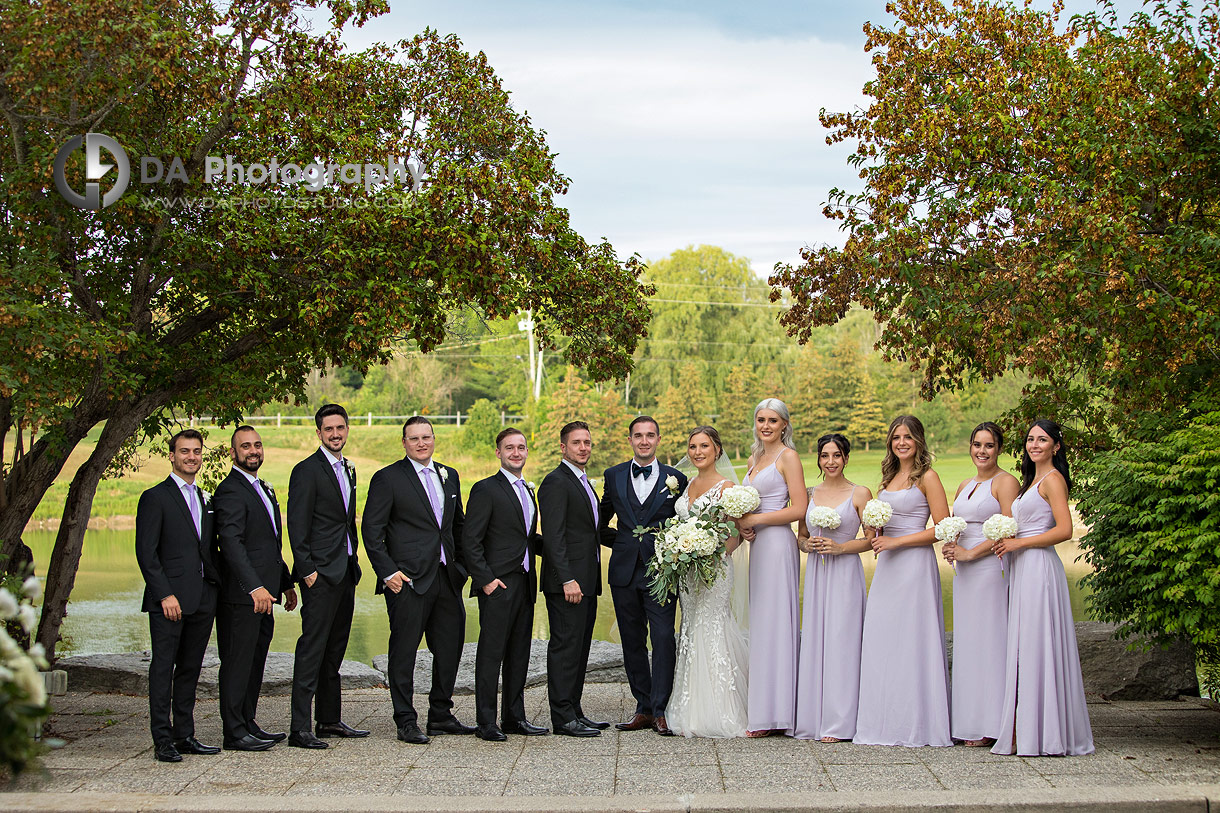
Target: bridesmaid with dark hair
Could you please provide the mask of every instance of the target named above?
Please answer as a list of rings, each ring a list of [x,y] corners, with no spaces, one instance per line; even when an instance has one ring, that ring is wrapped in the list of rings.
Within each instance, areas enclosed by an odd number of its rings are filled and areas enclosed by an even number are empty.
[[[803,613],[798,668],[795,737],[830,743],[853,739],[855,735],[860,676],[860,652],[866,593],[864,573],[859,554],[870,549],[872,530],[866,530],[866,538],[858,538],[864,506],[872,496],[868,488],[851,482],[843,475],[850,456],[850,442],[841,434],[826,434],[817,441],[817,463],[825,482],[808,490],[809,508],[798,527],[798,545],[807,555],[805,571]],[[839,515],[839,526],[833,529],[817,527],[816,508],[831,509]]]
[[[1008,584],[1002,573],[1002,561],[990,554],[994,540],[985,540],[982,524],[997,512],[1011,516],[1012,503],[1021,485],[1014,476],[1000,470],[998,463],[1003,443],[1003,432],[994,422],[984,422],[974,429],[970,438],[970,455],[978,473],[958,486],[951,514],[967,521],[967,528],[956,541],[942,545],[944,559],[954,565],[956,573],[953,586],[954,652],[951,692],[951,734],[967,746],[991,746],[999,735],[1003,689],[996,677],[1004,673],[1007,647]]]
[[[1009,616],[1001,725],[992,753],[1027,755],[1082,755],[1094,752],[1065,569],[1054,545],[1072,538],[1073,526],[1068,502],[1071,480],[1061,428],[1051,420],[1036,420],[1025,435],[1021,489],[1012,506],[1018,526],[1017,538],[998,540],[992,548],[997,557],[1008,554]]]
[[[893,517],[871,544],[877,563],[868,598],[863,631],[859,707],[854,742],[858,744],[917,746],[952,746],[949,717],[949,687],[939,569],[936,561],[934,528],[928,526],[929,515],[937,523],[948,515],[947,497],[939,478],[931,468],[932,456],[927,447],[922,423],[916,417],[903,415],[892,421],[887,436],[879,498],[892,506]]]

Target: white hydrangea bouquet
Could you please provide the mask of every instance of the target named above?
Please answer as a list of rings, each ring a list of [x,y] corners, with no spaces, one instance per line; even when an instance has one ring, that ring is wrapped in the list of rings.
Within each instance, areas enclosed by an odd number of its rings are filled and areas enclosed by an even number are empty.
[[[965,519],[953,516],[949,516],[936,523],[934,528],[935,538],[942,543],[955,542],[967,528],[967,523]],[[956,561],[951,565],[955,573],[957,573]]]
[[[994,542],[1004,539],[1016,537],[1018,530],[1018,523],[1014,518],[1000,513],[992,514],[983,524],[982,528],[985,539]],[[1004,577],[1003,557],[1000,557],[1001,565],[1001,576]]]
[[[862,513],[862,521],[865,526],[877,530],[882,529],[892,519],[893,509],[891,505],[883,500],[875,498],[867,502]]]
[[[47,697],[44,680],[39,670],[48,666],[42,645],[36,642],[27,649],[8,632],[18,628],[27,636],[33,632],[37,615],[32,602],[41,595],[41,585],[32,575],[24,581],[17,595],[0,585],[0,731],[12,732],[13,736],[0,737],[0,764],[5,764],[15,773],[20,772],[41,747],[30,736],[48,715]]]
[[[727,539],[737,533],[732,520],[759,507],[759,494],[754,488],[737,486],[725,490],[718,500],[702,504],[685,519],[675,516],[666,521],[656,533],[654,544],[655,552],[647,567],[651,596],[663,604],[678,593],[680,586],[688,580],[711,587],[723,573]],[[652,529],[636,528],[636,534],[651,532]]]
[[[808,512],[807,523],[814,525],[812,536],[821,536],[821,530],[836,530],[841,524],[841,517],[836,509],[824,506],[815,506]],[[825,554],[821,554],[820,559],[825,561]]]

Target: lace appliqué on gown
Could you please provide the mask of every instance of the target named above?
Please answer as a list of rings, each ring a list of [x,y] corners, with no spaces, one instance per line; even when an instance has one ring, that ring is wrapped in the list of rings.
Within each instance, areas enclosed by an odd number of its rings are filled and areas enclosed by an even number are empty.
[[[667,721],[671,729],[678,735],[723,738],[745,736],[747,720],[747,675],[748,651],[746,639],[731,609],[733,566],[731,558],[725,557],[726,572],[710,587],[690,577],[678,594],[682,616],[673,689],[667,711]],[[675,503],[675,512],[683,519],[690,515],[690,500],[685,492]],[[696,506],[716,498],[723,487],[722,483],[695,501]]]

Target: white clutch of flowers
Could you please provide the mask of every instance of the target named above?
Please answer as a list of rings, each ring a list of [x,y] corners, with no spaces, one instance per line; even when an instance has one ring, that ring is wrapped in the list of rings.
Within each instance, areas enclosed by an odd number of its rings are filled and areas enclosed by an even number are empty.
[[[870,528],[881,529],[891,520],[894,510],[890,504],[882,500],[874,498],[866,503],[862,516],[863,524]]]
[[[725,489],[719,502],[719,506],[727,516],[736,519],[756,510],[760,504],[760,494],[754,487],[739,485]]]
[[[841,517],[838,511],[833,508],[822,506],[816,506],[808,513],[807,522],[818,528],[825,530],[833,530],[838,528],[841,523]]]
[[[984,521],[982,528],[985,539],[994,541],[1015,537],[1018,531],[1018,525],[1015,519],[997,512]]]
[[[949,542],[954,541],[966,530],[967,524],[965,519],[958,517],[951,516],[945,518],[935,525],[935,538],[941,542]]]

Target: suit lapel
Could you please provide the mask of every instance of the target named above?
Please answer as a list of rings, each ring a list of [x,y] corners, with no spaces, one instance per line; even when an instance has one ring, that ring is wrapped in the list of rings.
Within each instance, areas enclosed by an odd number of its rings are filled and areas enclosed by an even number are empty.
[[[276,516],[274,522],[272,519],[263,500],[263,496],[258,492],[263,487],[234,470],[231,475],[239,479],[253,496],[259,508],[260,515],[267,521],[276,537],[280,539],[279,516],[278,505],[275,498],[263,491],[271,505]]]
[[[337,476],[333,467],[323,451],[319,448],[315,455],[319,464],[325,471],[324,478],[332,485],[341,504],[344,504],[342,489]]]
[[[634,488],[631,479],[630,461],[626,465],[625,470],[615,477],[615,486],[620,498],[620,504],[625,507],[630,516],[630,521],[629,525],[633,527],[639,524],[632,501],[630,490]],[[605,483],[603,488],[609,488],[611,484]]]
[[[582,502],[588,512],[590,520],[595,528],[597,525],[597,519],[593,512],[593,508],[589,498],[589,493],[579,476],[565,463],[561,462],[559,466],[566,471],[574,483],[576,488],[582,495]],[[586,481],[588,476],[586,471],[585,475]],[[594,499],[596,499],[596,492],[594,492]]]
[[[424,508],[424,512],[433,524],[437,524],[431,505],[419,474],[410,458],[404,457],[400,462],[404,470],[408,485],[414,492]],[[442,509],[444,501],[444,488],[442,481],[441,489]],[[442,512],[442,522],[444,516]]]
[[[650,519],[660,508],[668,492],[668,488],[664,485],[667,475],[663,467],[658,463],[658,472],[657,481],[647,503],[644,507],[645,513],[645,519]]]
[[[520,526],[527,535],[529,534],[529,529],[525,527],[525,519],[521,507],[521,503],[519,497],[515,488],[502,473],[498,472],[496,478],[504,492],[516,507],[516,515]]]
[[[194,519],[191,515],[189,507],[180,489],[175,481],[171,477],[167,477],[165,482],[172,494],[171,498],[182,513],[189,527],[195,531]],[[200,533],[196,530],[196,541],[200,540]],[[201,526],[203,519],[203,507],[201,504]]]

